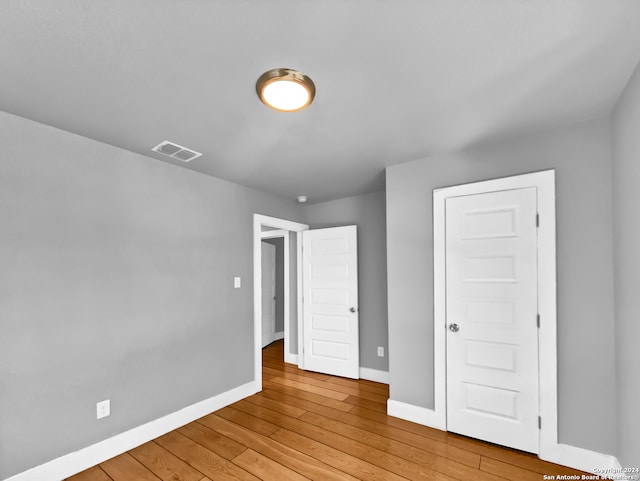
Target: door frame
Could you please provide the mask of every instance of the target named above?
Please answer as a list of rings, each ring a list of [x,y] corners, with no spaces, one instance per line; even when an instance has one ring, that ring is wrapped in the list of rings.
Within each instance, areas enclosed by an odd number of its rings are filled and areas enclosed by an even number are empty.
[[[284,254],[283,265],[284,272],[283,281],[284,300],[283,301],[283,323],[286,325],[285,319],[288,319],[290,315],[290,302],[288,288],[289,290],[289,274],[287,269],[289,268],[289,257],[288,252],[289,236],[287,231],[276,230],[261,232],[261,242],[266,239],[283,238],[283,250]],[[275,328],[276,320],[276,310],[274,307],[274,319],[273,330],[271,334],[271,343],[279,339]],[[275,249],[274,262],[274,269],[277,269],[278,258],[277,255],[277,249],[275,245],[269,244]],[[277,290],[277,279],[274,279],[274,290]],[[261,278],[261,296],[263,287],[262,282],[262,275]],[[261,246],[261,255],[262,253],[262,244]],[[262,264],[261,266],[261,275],[262,273]],[[264,325],[264,317],[262,321]],[[273,301],[275,304],[275,299]]]
[[[555,169],[543,171],[435,189],[433,190],[434,274],[434,414],[432,420],[432,426],[443,430],[447,430],[446,377],[446,274],[445,254],[446,250],[445,223],[446,219],[445,204],[447,198],[504,190],[537,187],[537,205],[540,222],[538,229],[538,308],[541,320],[538,332],[539,392],[539,414],[542,420],[539,436],[539,458],[551,458],[558,445],[557,428],[557,360],[556,273]]]
[[[264,234],[274,233],[277,231],[262,231],[262,227],[271,227],[287,234],[291,232],[296,232],[297,282],[297,305],[298,325],[302,314],[302,267],[301,263],[302,253],[302,231],[310,229],[308,225],[274,217],[253,213],[253,288],[254,310],[254,380],[258,389],[262,390],[262,293],[261,285],[262,265],[261,242]],[[288,235],[280,234],[285,236],[284,258],[285,266],[284,313],[285,341],[285,362],[297,363],[300,356],[291,352],[288,348],[290,344],[290,303],[289,292],[290,280],[289,275],[290,257],[289,240]]]

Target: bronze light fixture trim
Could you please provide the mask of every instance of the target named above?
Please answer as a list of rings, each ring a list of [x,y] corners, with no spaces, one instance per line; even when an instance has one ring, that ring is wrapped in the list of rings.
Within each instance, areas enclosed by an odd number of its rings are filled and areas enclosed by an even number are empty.
[[[316,90],[313,81],[307,76],[298,71],[286,68],[276,68],[263,73],[258,79],[256,83],[256,91],[261,101],[266,105],[274,110],[282,112],[295,112],[305,109],[314,99]]]

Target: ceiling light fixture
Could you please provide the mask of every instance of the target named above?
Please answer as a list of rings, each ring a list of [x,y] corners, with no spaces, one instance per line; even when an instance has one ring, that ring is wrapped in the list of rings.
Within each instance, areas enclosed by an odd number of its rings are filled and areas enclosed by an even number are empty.
[[[299,195],[297,198],[298,202],[301,203],[306,203],[308,199],[308,197],[303,195]]]
[[[257,81],[256,85],[256,89],[258,96],[263,103],[274,110],[284,112],[293,112],[303,110],[313,101],[316,90],[313,81],[307,76],[295,70],[284,68],[276,68],[268,71],[261,75]]]

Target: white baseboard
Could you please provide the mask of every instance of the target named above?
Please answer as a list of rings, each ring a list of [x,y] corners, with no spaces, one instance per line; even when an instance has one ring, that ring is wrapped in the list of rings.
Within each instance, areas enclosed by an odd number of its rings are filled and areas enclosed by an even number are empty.
[[[285,351],[284,362],[286,363],[298,365],[298,355],[296,354],[289,353]]]
[[[275,332],[274,339],[274,341],[280,340],[284,339],[284,331],[280,332]]]
[[[409,404],[402,402],[389,399],[387,402],[387,414],[396,417],[433,428],[445,431],[447,425],[443,425],[436,415],[434,410]]]
[[[614,456],[604,454],[565,444],[557,444],[540,452],[539,458],[546,461],[580,470],[605,477],[615,479],[615,475],[606,473],[620,473],[620,464]],[[446,427],[436,416],[434,410],[421,407],[389,399],[387,403],[387,414],[396,417],[440,430],[446,431]]]
[[[616,473],[619,480],[621,466],[616,457],[565,444],[556,444],[555,446],[542,450],[539,455],[540,459],[561,465],[584,471],[588,473],[600,475],[600,477],[605,478],[616,479]]]
[[[389,384],[389,371],[382,371],[368,368],[360,367],[359,370],[359,375],[361,379],[369,380],[380,383]]]
[[[5,481],[58,481],[78,473],[180,427],[221,408],[254,394],[260,390],[253,381],[182,409],[77,451],[70,453],[6,479]]]

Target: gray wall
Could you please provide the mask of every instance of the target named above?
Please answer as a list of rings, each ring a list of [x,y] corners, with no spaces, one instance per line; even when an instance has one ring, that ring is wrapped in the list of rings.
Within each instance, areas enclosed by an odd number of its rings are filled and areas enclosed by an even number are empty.
[[[640,350],[640,243],[640,150],[640,66],[629,83],[612,116],[613,146],[613,177],[614,181],[613,206],[615,259],[616,340],[616,348],[618,400],[618,443],[619,459],[624,467],[640,467]]]
[[[475,147],[461,153],[438,156],[387,168],[387,247],[391,399],[433,409],[433,279],[432,194],[434,188],[552,168],[556,168],[558,313],[558,384],[559,442],[612,454],[616,449],[616,407],[615,394],[613,260],[612,247],[612,183],[609,121],[601,119]]]
[[[385,192],[375,192],[368,194],[350,197],[334,201],[308,205],[306,209],[307,222],[312,229],[349,225],[358,225],[359,283],[360,357],[360,366],[388,372],[388,336],[386,282]],[[377,346],[383,346],[385,350],[385,358],[377,357]]]
[[[276,249],[275,258],[275,279],[276,287],[275,326],[275,332],[284,332],[284,238],[275,238],[273,239],[265,239],[264,242],[274,245]]]
[[[0,112],[0,428],[0,480],[253,380],[252,213],[302,221],[300,206],[294,202],[229,183]],[[95,402],[111,398],[112,416],[96,421]],[[233,289],[233,276],[242,276],[242,289]]]

